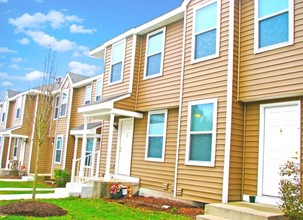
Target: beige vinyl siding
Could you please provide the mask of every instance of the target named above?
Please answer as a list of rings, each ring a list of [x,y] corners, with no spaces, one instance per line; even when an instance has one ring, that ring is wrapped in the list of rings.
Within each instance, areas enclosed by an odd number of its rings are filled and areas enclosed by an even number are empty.
[[[244,194],[251,195],[257,195],[258,171],[258,167],[259,145],[259,134],[260,112],[260,105],[270,103],[291,101],[300,100],[302,105],[303,101],[302,97],[298,97],[296,98],[281,99],[273,101],[272,100],[268,101],[248,103],[246,105],[246,110],[245,114],[246,118],[245,123],[245,131],[244,154],[244,168],[243,166],[244,174]],[[302,116],[302,112],[303,106],[301,106],[301,126],[303,126]],[[301,141],[301,147],[302,145],[303,139]],[[303,138],[303,134],[302,137]]]
[[[39,163],[38,173],[43,174],[47,174],[51,173],[50,167],[52,156],[52,144],[51,139],[46,139],[41,146],[40,152],[40,156]],[[35,171],[36,164],[37,150],[37,141],[34,140],[33,148],[32,152],[31,161],[30,173],[34,173]]]
[[[221,30],[219,57],[191,64],[192,42],[193,16],[193,9],[208,1],[204,1],[192,0],[188,6],[187,11],[186,31],[185,62],[184,82],[181,118],[180,145],[178,169],[178,177],[177,188],[183,191],[182,196],[177,196],[180,198],[209,203],[222,201],[222,191],[224,163],[225,143],[226,113],[227,79],[228,45],[228,27],[229,23],[228,18],[229,5],[227,0],[221,0]],[[187,132],[188,102],[206,99],[218,98],[217,119],[217,133],[216,148],[215,167],[195,166],[185,165],[186,139]]]
[[[179,103],[180,85],[180,80],[182,59],[183,25],[183,19],[176,22],[167,26],[166,28],[166,32],[164,50],[163,69],[162,76],[157,77],[143,80],[145,68],[144,67],[145,63],[146,49],[146,35],[142,36],[142,49],[140,61],[140,73],[138,93],[138,97],[137,110],[142,111],[150,110],[151,108],[156,109],[162,108],[177,107]]]
[[[99,175],[101,177],[103,177],[105,173],[106,163],[107,154],[108,144],[109,127],[109,123],[108,121],[104,121],[104,124],[102,130],[102,134],[101,153],[101,157]],[[118,133],[116,129],[114,129],[114,131],[112,143],[111,161],[111,165],[110,172],[112,175],[115,171],[116,154],[117,140],[117,133]],[[117,118],[116,120],[115,118],[115,122],[118,122]]]
[[[140,71],[139,71],[141,67],[140,59],[142,51],[141,47],[142,43],[142,36],[137,36],[136,48],[135,53],[135,59],[134,68],[133,79],[131,83],[132,83],[132,90],[131,97],[124,99],[120,101],[115,102],[114,105],[115,108],[126,110],[135,111],[136,107],[137,99],[137,95],[138,79]]]
[[[16,101],[11,101],[9,104],[9,108],[7,114],[6,112],[7,116],[7,121],[6,128],[10,128],[14,126],[13,122],[14,122],[15,111]]]
[[[131,172],[131,176],[140,178],[140,187],[161,191],[168,192],[172,194],[173,185],[174,181],[175,159],[176,155],[177,135],[178,117],[178,109],[169,109],[168,112],[166,136],[165,149],[165,162],[159,162],[145,161],[146,138],[147,128],[147,113],[144,113],[144,119],[135,119],[135,126],[133,144],[132,157]],[[169,184],[169,190],[163,190],[163,184]]]
[[[245,101],[250,101],[273,98],[295,96],[303,94],[302,60],[303,56],[302,50],[303,46],[303,40],[302,36],[303,30],[303,0],[299,0],[295,1],[294,34],[294,45],[293,45],[255,54],[254,53],[254,1],[250,0],[242,0],[241,35],[241,61],[240,84],[240,100]]]
[[[108,46],[106,49],[106,54],[104,68],[105,72],[104,74],[103,91],[103,95],[102,93],[103,98],[113,97],[119,95],[125,94],[128,93],[129,84],[130,78],[132,54],[133,37],[131,36],[126,39],[125,50],[125,56],[123,70],[123,78],[121,83],[113,84],[114,85],[109,85],[109,79],[111,68],[111,66],[112,46]]]
[[[2,144],[4,140],[4,145],[1,147],[3,147],[2,162],[2,168],[5,168],[6,167],[7,155],[8,151],[9,139],[8,137],[4,137],[2,141]]]

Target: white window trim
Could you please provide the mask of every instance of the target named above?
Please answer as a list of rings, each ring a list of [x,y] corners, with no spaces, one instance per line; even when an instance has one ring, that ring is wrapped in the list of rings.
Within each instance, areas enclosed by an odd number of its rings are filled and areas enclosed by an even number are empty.
[[[164,56],[165,49],[166,31],[166,27],[162,27],[164,28],[159,29],[148,34],[147,33],[146,40],[146,45],[145,58],[145,62],[144,75],[143,80],[147,80],[148,79],[157,77],[162,76],[163,72]],[[163,32],[162,45],[161,51],[160,72],[157,74],[152,75],[150,76],[146,76],[147,70],[147,55],[149,43],[149,37],[153,35],[155,35],[161,32]],[[150,55],[151,56],[155,54]]]
[[[125,60],[126,44],[126,39],[123,40],[118,42],[112,45],[111,50],[111,61],[110,65],[108,81],[108,85],[114,85],[122,82],[123,80],[124,64]],[[120,44],[123,43],[124,45],[122,53],[122,57],[121,72],[121,79],[117,81],[113,82],[111,82],[111,76],[112,66],[117,64],[112,62],[113,56],[113,48],[118,45]]]
[[[85,91],[85,97],[84,104],[86,105],[91,103],[92,97],[92,85],[90,84],[91,85],[87,85]],[[90,92],[90,97],[87,97],[87,93],[89,87],[91,91]],[[87,103],[85,102],[90,101]],[[90,99],[87,99],[88,98]]]
[[[103,76],[102,78],[97,80],[96,83],[96,90],[95,97],[95,101],[97,101],[97,96],[101,95],[100,96],[100,101],[102,99],[102,95],[103,85]],[[97,86],[99,82],[101,82],[100,93],[101,94],[97,94]]]
[[[15,119],[20,119],[21,117],[21,110],[22,100],[22,96],[20,97],[18,97],[16,101],[16,108],[15,115]],[[19,108],[19,117],[17,114]]]
[[[212,99],[208,99],[196,101],[189,102],[188,105],[187,133],[186,144],[186,148],[185,165],[202,166],[210,167],[214,167],[215,166],[216,140],[216,136],[217,130],[216,132],[217,124],[217,104],[218,100],[219,99],[216,98]],[[191,119],[191,107],[194,105],[204,104],[208,104],[211,103],[214,105],[213,120],[212,140],[211,162],[197,161],[191,161],[189,160],[190,150],[190,139]]]
[[[18,148],[19,138],[15,138],[13,150],[13,157],[17,157],[18,153]],[[14,155],[15,149],[16,148],[17,148],[16,151],[16,155]]]
[[[58,95],[55,97],[55,101],[54,112],[53,119],[56,120],[59,118],[60,112],[59,113],[60,107],[60,95]],[[55,113],[56,107],[58,109],[57,113],[57,117],[55,117]],[[58,98],[58,106],[56,106],[56,101]]]
[[[62,162],[63,147],[64,135],[58,135],[55,140],[55,145],[54,160],[54,164],[61,164]],[[62,145],[60,158],[60,162],[57,162],[56,160],[57,146],[57,142],[58,138],[61,138],[61,143]]]
[[[220,53],[220,40],[221,30],[220,26],[221,12],[221,0],[212,0],[208,2],[197,7],[193,9],[193,21],[192,40],[192,44],[191,49],[192,47],[191,56],[191,64],[219,57]],[[216,52],[215,54],[200,58],[196,59],[195,60],[195,56],[196,34],[195,32],[196,28],[196,21],[195,23],[196,17],[196,12],[200,9],[214,3],[217,2],[217,15],[216,38]]]
[[[165,152],[166,140],[167,124],[168,110],[166,109],[167,110],[152,111],[148,112],[147,128],[146,137],[146,141],[145,156],[145,160],[147,161],[160,162],[164,162],[165,160]],[[150,119],[150,115],[155,114],[163,114],[164,112],[164,124],[163,139],[162,154],[162,158],[152,158],[148,157],[148,150],[149,146],[148,145],[149,135]]]
[[[67,113],[68,102],[69,96],[69,91],[70,90],[66,89],[62,91],[60,103],[60,107],[59,118],[61,118],[66,117]],[[62,101],[63,93],[66,93],[67,95],[66,101],[67,100],[65,104],[66,104],[65,114],[63,115],[61,115],[62,109],[62,103],[63,105]]]
[[[254,23],[254,52],[255,54],[283,47],[291,45],[295,44],[294,43],[294,0],[289,0],[289,6],[288,10],[283,10],[262,18],[263,19],[259,19],[259,0],[254,0],[255,4]],[[281,14],[288,11],[289,15],[289,40],[288,42],[284,42],[268,46],[261,48],[259,48],[259,21],[277,15]]]

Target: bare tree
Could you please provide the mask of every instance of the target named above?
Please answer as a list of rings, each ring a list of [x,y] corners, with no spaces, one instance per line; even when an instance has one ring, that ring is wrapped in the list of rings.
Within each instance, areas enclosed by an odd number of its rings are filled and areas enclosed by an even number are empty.
[[[56,70],[54,67],[55,65],[55,52],[49,49],[44,62],[44,73],[41,82],[41,86],[38,87],[32,90],[33,91],[29,97],[29,103],[33,111],[28,113],[29,114],[35,113],[29,119],[28,121],[32,129],[32,139],[33,143],[36,147],[35,169],[34,176],[32,197],[33,201],[36,197],[36,190],[39,168],[41,149],[46,146],[42,145],[47,141],[49,141],[50,135],[52,133],[50,129],[53,129],[51,125],[52,121],[52,114],[54,107],[54,102],[53,93],[56,88],[55,76]]]

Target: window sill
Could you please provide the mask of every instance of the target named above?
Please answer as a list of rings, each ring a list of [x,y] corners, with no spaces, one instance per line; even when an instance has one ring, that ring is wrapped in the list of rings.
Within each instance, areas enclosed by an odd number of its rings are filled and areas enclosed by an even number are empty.
[[[212,55],[210,55],[202,58],[194,59],[192,56],[191,64],[194,64],[205,61],[217,58],[219,57],[219,54],[217,53]]]
[[[61,162],[54,162],[54,164],[62,165],[61,164]]]
[[[155,158],[145,158],[145,161],[155,162],[162,163],[164,162],[164,159],[162,158],[157,159]]]
[[[261,48],[257,48],[255,45],[254,54],[258,54],[264,52],[273,50],[278,49],[280,48],[289,46],[295,44],[292,42],[285,42],[277,44],[269,46],[268,46]]]
[[[212,162],[205,162],[191,161],[187,161],[186,160],[185,165],[196,166],[211,167],[215,167],[214,162],[210,161]]]
[[[149,76],[145,76],[144,74],[143,80],[146,80],[159,77],[162,76],[162,72],[160,73]]]
[[[118,80],[120,81],[113,82],[109,82],[108,85],[110,86],[118,84],[123,82],[123,80]]]

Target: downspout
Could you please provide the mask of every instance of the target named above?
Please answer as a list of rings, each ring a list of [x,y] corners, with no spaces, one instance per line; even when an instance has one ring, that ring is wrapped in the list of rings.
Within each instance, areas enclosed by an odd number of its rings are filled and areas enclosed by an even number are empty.
[[[233,70],[234,42],[234,9],[235,5],[234,0],[230,0],[229,3],[229,38],[228,61],[227,84],[227,100],[226,121],[225,142],[224,165],[223,181],[222,194],[222,200],[223,204],[228,202],[229,182],[230,162],[231,140],[232,119],[233,85]]]
[[[30,172],[31,164],[32,154],[34,141],[35,129],[36,119],[37,115],[38,107],[39,96],[37,94],[36,103],[34,115],[34,119],[32,127],[32,131],[31,142],[30,147],[29,158],[28,171],[28,175]]]
[[[68,146],[69,132],[70,124],[71,112],[72,108],[73,92],[74,90],[71,86],[71,93],[69,97],[70,97],[69,110],[68,114],[68,118],[66,132],[65,145],[64,154],[64,158],[63,165],[62,169],[65,169],[66,165],[67,151]]]
[[[188,8],[185,8],[184,12],[183,31],[182,54],[181,69],[180,88],[179,108],[178,117],[178,124],[177,137],[176,156],[175,165],[174,184],[174,198],[178,197],[177,196],[177,190],[178,172],[179,152],[180,147],[180,143],[181,123],[182,105],[183,91],[183,87],[184,73],[185,53],[185,47],[186,39],[185,41],[186,35],[186,27],[187,13],[186,9]]]
[[[241,194],[243,197],[244,191],[244,180],[245,164],[245,157],[246,143],[245,138],[246,140],[246,125],[247,109],[247,105],[248,104],[244,103],[244,116],[243,121],[244,119],[243,128],[243,139],[242,143],[243,145],[242,150],[243,148],[242,159],[243,157],[242,162],[242,175],[241,182],[242,180],[241,189]]]
[[[141,65],[141,59],[140,59],[139,60],[139,65],[137,77],[137,86],[136,95],[135,110],[137,110],[139,90],[140,79]],[[141,35],[140,39],[141,37],[140,44],[140,55],[139,57],[141,58],[142,56],[142,41],[143,37]]]
[[[132,93],[133,87],[134,74],[135,68],[135,63],[136,49],[137,39],[137,35],[133,35],[133,40],[132,55],[131,74],[130,72],[131,76],[130,74],[129,91],[127,92]]]

